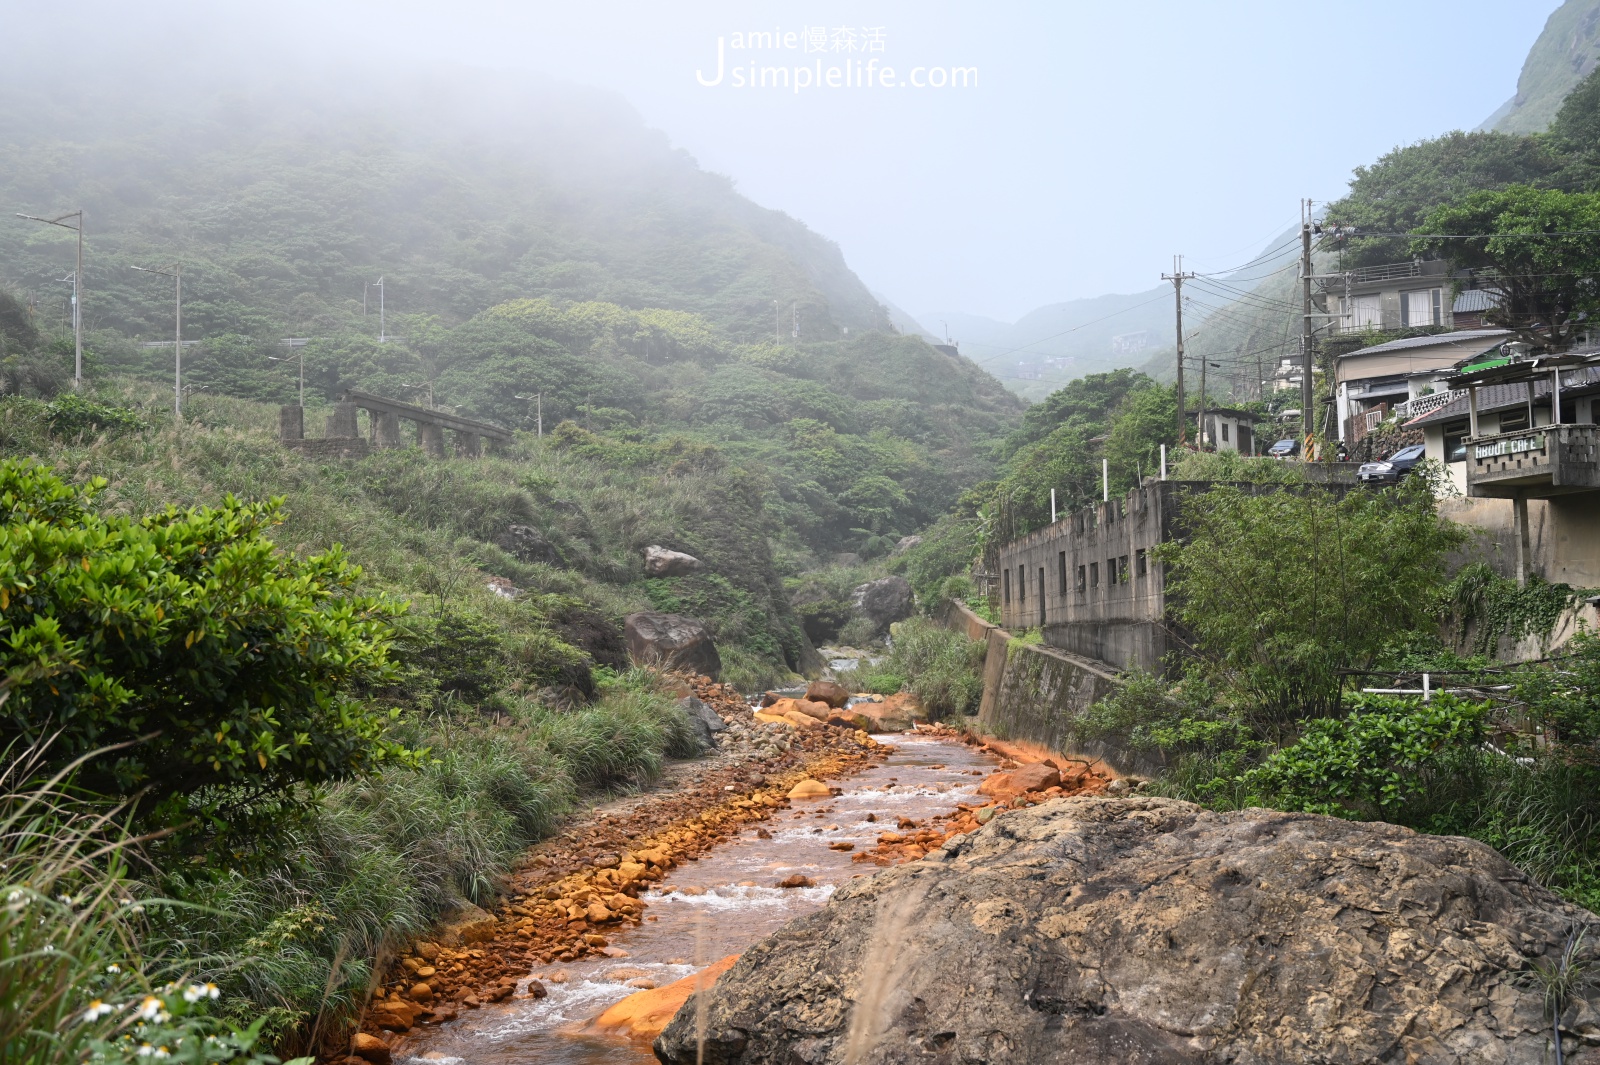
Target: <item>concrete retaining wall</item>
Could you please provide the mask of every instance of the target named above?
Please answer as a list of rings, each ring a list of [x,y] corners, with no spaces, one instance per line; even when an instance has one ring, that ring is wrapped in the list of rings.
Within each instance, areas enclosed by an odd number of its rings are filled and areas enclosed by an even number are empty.
[[[950,602],[944,608],[939,620],[948,628],[986,644],[983,699],[975,727],[979,734],[999,739],[1027,741],[1064,756],[1097,758],[1118,774],[1156,775],[1164,767],[1158,755],[1128,751],[1100,741],[1077,739],[1075,726],[1093,704],[1111,693],[1121,682],[1110,666],[1043,645],[1012,644],[1011,633],[978,617],[963,604]]]

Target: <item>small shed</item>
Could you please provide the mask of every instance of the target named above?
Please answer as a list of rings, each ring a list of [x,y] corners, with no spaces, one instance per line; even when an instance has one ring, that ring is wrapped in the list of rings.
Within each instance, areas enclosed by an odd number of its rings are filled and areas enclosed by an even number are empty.
[[[1202,445],[1220,451],[1235,451],[1247,454],[1254,454],[1255,445],[1253,425],[1262,420],[1261,415],[1245,410],[1226,408],[1207,408],[1204,412],[1204,430],[1202,436]]]

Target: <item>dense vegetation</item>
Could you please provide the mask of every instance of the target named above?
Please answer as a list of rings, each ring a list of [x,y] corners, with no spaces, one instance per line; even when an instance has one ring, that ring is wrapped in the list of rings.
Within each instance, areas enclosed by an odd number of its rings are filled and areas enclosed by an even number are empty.
[[[104,1030],[127,1019],[128,996],[180,973],[218,984],[222,1015],[290,1050],[308,1043],[314,1018],[334,1026],[364,995],[373,958],[419,932],[461,899],[489,901],[494,875],[590,791],[646,781],[667,757],[697,752],[687,723],[647,675],[628,673],[616,627],[619,613],[652,602],[626,529],[694,535],[702,495],[730,474],[687,467],[670,474],[647,463],[611,473],[551,446],[496,459],[423,462],[418,455],[384,454],[362,463],[318,466],[278,447],[268,432],[274,412],[246,402],[201,396],[179,427],[157,409],[130,418],[125,395],[108,392],[70,404],[125,428],[55,427],[52,404],[13,398],[0,403],[0,446],[10,455],[38,455],[60,470],[95,469],[101,479],[72,488],[29,461],[5,464],[0,556],[8,559],[1,610],[9,629],[4,698],[12,753],[35,751],[9,781],[25,804],[28,782],[103,743],[160,735],[80,766],[63,818],[91,826],[87,846],[122,824],[132,833],[169,825],[182,829],[138,848],[157,863],[140,876],[65,856],[65,873],[45,861],[5,865],[12,888],[78,899],[74,875],[101,886],[51,919],[88,926],[90,957],[115,960],[127,975],[96,992],[125,1008]],[[565,519],[549,529],[574,563],[526,562],[484,538],[532,511],[538,497]],[[723,556],[714,542],[701,548],[709,561],[769,576],[759,498],[732,492],[725,510],[757,531],[730,540],[753,557]],[[64,969],[43,1008],[83,1010],[93,984]],[[773,668],[749,650],[726,612],[730,670]],[[484,587],[484,571],[513,577],[524,594],[510,601]],[[182,690],[148,683],[149,668],[193,674]],[[742,608],[765,628],[780,599]],[[229,498],[283,498],[275,505],[230,503]],[[719,577],[730,601],[749,594]]]

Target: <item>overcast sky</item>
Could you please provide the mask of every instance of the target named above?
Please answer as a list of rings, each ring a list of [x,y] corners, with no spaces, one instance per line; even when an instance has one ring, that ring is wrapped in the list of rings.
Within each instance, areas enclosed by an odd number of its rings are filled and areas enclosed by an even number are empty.
[[[419,68],[440,61],[544,73],[617,91],[705,167],[731,176],[752,200],[790,213],[836,241],[865,283],[911,312],[962,311],[1010,320],[1043,303],[1152,286],[1179,251],[1199,270],[1241,262],[1297,217],[1298,198],[1335,199],[1353,169],[1395,146],[1478,123],[1513,93],[1521,62],[1558,0],[1346,0],[1336,5],[1260,0],[1014,0],[1010,2],[755,0],[670,3],[615,0],[278,0],[272,3],[150,1],[137,4],[38,5],[31,16],[114,37],[125,19],[188,50],[247,50],[263,61],[336,63],[350,54]],[[785,69],[786,88],[740,86],[752,62]],[[780,48],[735,49],[751,31],[773,33]]]

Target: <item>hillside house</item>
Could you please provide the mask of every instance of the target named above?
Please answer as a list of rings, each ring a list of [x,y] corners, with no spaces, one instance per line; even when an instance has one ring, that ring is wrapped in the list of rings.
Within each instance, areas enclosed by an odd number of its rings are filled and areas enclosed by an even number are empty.
[[[1340,442],[1353,445],[1399,409],[1404,417],[1418,415],[1441,401],[1429,398],[1439,393],[1442,381],[1459,366],[1498,347],[1513,336],[1510,331],[1501,329],[1475,329],[1406,338],[1363,348],[1336,357],[1334,394]]]
[[[1472,280],[1452,276],[1444,260],[1416,261],[1376,265],[1322,277],[1317,284],[1326,303],[1333,333],[1392,332],[1401,330],[1438,328],[1456,330],[1482,326],[1482,312],[1490,307],[1487,294],[1469,287],[1458,297],[1452,297],[1453,287],[1458,280],[1470,287]],[[1457,321],[1458,310],[1464,320]]]
[[[1520,360],[1446,376],[1432,408],[1406,421],[1405,428],[1422,430],[1428,458],[1441,463],[1449,476],[1440,512],[1451,519],[1483,531],[1482,542],[1517,577],[1535,572],[1548,580],[1583,587],[1600,586],[1600,351],[1581,351],[1559,356]]]

